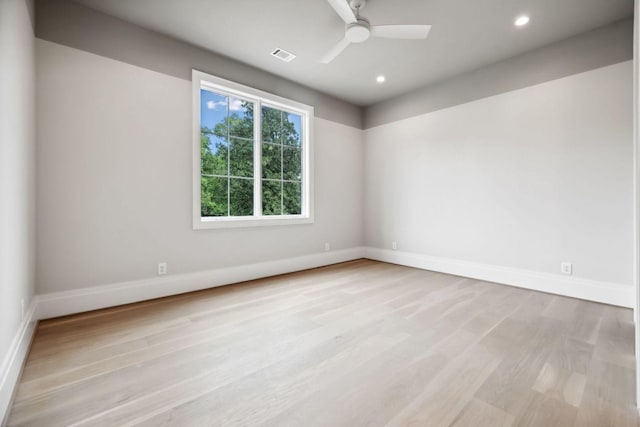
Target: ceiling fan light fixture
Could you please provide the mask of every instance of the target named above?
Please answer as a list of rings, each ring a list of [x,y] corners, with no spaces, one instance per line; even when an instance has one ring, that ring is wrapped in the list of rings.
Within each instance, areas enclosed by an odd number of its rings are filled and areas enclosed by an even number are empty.
[[[370,33],[369,22],[362,18],[358,18],[358,21],[355,23],[347,25],[345,37],[352,43],[361,43],[365,41],[370,38]]]
[[[514,23],[515,26],[520,27],[527,25],[529,23],[530,19],[529,17],[525,15],[520,15],[522,16],[517,17]]]

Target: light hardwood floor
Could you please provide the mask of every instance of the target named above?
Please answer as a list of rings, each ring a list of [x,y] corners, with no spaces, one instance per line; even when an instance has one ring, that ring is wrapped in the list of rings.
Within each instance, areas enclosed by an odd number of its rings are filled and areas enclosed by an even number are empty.
[[[359,261],[42,322],[32,346],[8,421],[11,426],[173,425],[178,426],[362,426],[366,425],[417,426],[638,426],[634,401],[633,323],[631,310],[453,276],[365,260]]]

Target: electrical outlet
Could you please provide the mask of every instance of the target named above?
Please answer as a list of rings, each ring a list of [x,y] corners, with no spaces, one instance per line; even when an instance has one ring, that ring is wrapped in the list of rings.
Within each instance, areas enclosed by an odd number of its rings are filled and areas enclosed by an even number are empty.
[[[393,241],[391,247],[392,245],[392,250],[397,250],[397,242],[395,241]]]
[[[562,262],[561,265],[561,273],[567,275],[571,275],[572,273],[572,264],[568,262]]]
[[[324,250],[326,251],[330,251],[331,247],[330,248],[330,244],[329,242],[325,242],[324,246]]]
[[[166,262],[162,262],[158,264],[158,275],[163,275],[167,274],[167,264]]]

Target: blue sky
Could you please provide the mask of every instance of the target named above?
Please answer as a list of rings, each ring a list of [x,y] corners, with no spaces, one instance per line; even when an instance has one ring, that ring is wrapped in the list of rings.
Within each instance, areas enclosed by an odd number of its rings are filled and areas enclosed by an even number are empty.
[[[285,119],[289,118],[288,119],[289,121],[294,124],[294,127],[298,135],[301,136],[301,116],[296,114],[290,113],[284,113],[286,114]]]
[[[206,127],[213,130],[218,123],[222,122],[227,115],[229,108],[232,115],[235,112],[241,115],[244,111],[241,100],[227,97],[207,90],[201,89],[201,100],[200,104],[201,118],[201,126]],[[301,133],[301,116],[291,113],[285,113],[289,121],[293,123],[295,128],[299,136]]]
[[[212,130],[214,129],[216,124],[224,120],[227,115],[227,97],[205,90],[201,90],[201,103],[200,107],[201,115],[201,126],[206,127]]]

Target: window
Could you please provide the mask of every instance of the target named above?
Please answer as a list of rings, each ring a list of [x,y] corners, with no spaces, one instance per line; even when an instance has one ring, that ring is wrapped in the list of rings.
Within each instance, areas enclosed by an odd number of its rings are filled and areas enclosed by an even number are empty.
[[[313,108],[305,105],[193,70],[194,132],[194,207],[193,228],[208,228],[305,223],[312,222],[311,143]]]

